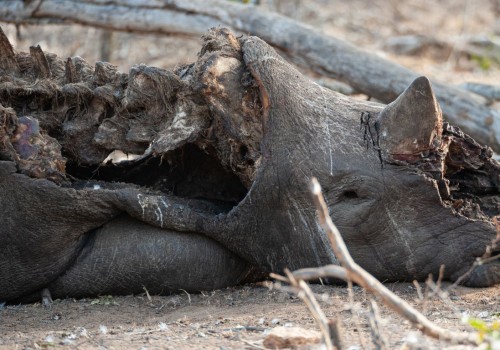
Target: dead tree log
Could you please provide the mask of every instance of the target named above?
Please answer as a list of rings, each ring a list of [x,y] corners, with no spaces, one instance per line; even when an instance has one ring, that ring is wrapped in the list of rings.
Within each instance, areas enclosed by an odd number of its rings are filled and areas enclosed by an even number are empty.
[[[500,165],[491,158],[492,149],[482,146],[455,127],[444,122],[429,79],[420,76],[389,106],[348,98],[309,81],[258,37],[236,36],[224,28],[216,28],[203,35],[203,45],[196,62],[168,70],[142,65],[133,66],[128,74],[118,72],[111,64],[99,62],[92,66],[77,56],[63,59],[34,47],[27,53],[16,53],[0,30],[0,256],[0,300],[12,300],[48,287],[57,297],[141,292],[144,285],[150,292],[161,293],[228,286],[247,280],[256,270],[266,272],[339,263],[317,221],[313,201],[306,189],[313,175],[322,182],[333,218],[341,229],[354,259],[380,280],[424,279],[446,265],[443,278],[455,280],[464,273],[496,235],[491,218],[500,213],[499,188]],[[500,261],[494,259],[475,270],[462,282],[475,287],[500,283]],[[109,164],[106,159],[117,151],[137,155],[116,164]]]
[[[18,0],[3,4],[0,8],[0,20],[16,24],[27,23],[53,22],[60,23],[76,23],[108,29],[160,34],[199,36],[209,28],[222,25],[242,34],[250,34],[258,36],[275,47],[290,60],[317,73],[346,82],[357,90],[387,103],[395,99],[419,74],[401,66],[355,47],[341,40],[323,34],[308,26],[275,13],[265,12],[256,7],[226,2],[208,1],[118,0],[111,1],[97,0],[68,1],[64,0],[38,0],[28,3]],[[488,107],[485,99],[463,89],[434,81],[434,89],[446,119],[472,136],[479,142],[491,146],[496,152],[500,152],[500,112]]]

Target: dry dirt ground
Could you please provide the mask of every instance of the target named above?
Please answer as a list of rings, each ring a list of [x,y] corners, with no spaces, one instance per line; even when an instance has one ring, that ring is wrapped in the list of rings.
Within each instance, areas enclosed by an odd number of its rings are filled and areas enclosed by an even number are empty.
[[[50,308],[38,304],[5,306],[0,312],[0,349],[37,349],[42,348],[103,349],[262,349],[262,341],[272,328],[280,326],[298,326],[308,329],[318,329],[304,304],[293,293],[261,285],[246,285],[239,287],[188,295],[184,293],[171,296],[152,296],[150,300],[146,295],[118,297],[103,296],[96,299],[56,300]],[[500,286],[485,289],[455,288],[446,302],[438,298],[419,299],[415,285],[407,283],[387,284],[393,291],[419,309],[430,319],[443,327],[459,331],[471,329],[460,320],[466,315],[489,322],[499,317]],[[341,320],[344,349],[368,349],[373,347],[367,320],[368,296],[360,289],[354,288],[354,302],[350,302],[347,287],[313,285],[312,288],[327,317]],[[466,349],[466,347],[428,339],[412,329],[409,323],[385,308],[381,307],[381,329],[392,349]]]
[[[271,329],[278,326],[297,326],[312,329],[318,329],[303,303],[294,295],[274,287],[262,285],[247,285],[239,287],[188,295],[154,296],[150,298],[146,295],[75,300],[56,300],[50,308],[39,305],[0,305],[0,349],[74,348],[83,349],[262,349],[262,340]],[[494,64],[488,69],[476,58],[461,54],[463,46],[472,38],[498,38],[500,30],[498,1],[479,0],[475,1],[409,1],[356,0],[350,1],[305,0],[301,1],[268,1],[262,6],[281,12],[429,76],[448,83],[461,83],[467,81],[498,83],[499,68]],[[387,286],[439,325],[454,330],[471,330],[462,320],[465,315],[490,322],[500,317],[500,286],[484,289],[454,288],[447,300],[435,297],[420,299],[413,284],[398,283]],[[116,33],[112,35],[110,61],[126,72],[135,62],[169,68],[181,63],[195,61],[200,40]],[[18,37],[14,26],[0,23],[18,50],[28,51],[30,45],[39,44],[44,50],[64,56],[81,56],[90,62],[100,60],[104,51],[100,47],[102,30],[75,26],[22,26]],[[339,319],[342,324],[342,336],[345,349],[373,348],[367,319],[368,311],[367,294],[356,288],[352,301],[346,287],[314,285],[313,289],[327,316]],[[466,348],[462,346],[430,340],[411,328],[408,322],[381,307],[382,333],[389,341],[391,349]],[[412,55],[399,55],[390,49],[390,41],[399,36],[416,34],[432,37],[448,44],[443,48],[432,44]]]

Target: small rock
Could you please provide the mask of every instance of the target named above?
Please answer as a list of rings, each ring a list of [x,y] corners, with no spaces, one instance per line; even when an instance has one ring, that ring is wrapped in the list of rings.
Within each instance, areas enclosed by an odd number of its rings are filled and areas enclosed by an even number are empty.
[[[70,345],[74,344],[74,340],[67,338],[65,338],[60,342],[64,345]]]
[[[100,333],[103,334],[107,334],[108,332],[108,330],[106,326],[104,325],[100,325],[99,328]]]
[[[481,318],[487,318],[489,316],[489,312],[487,311],[483,311],[479,313],[478,312],[478,317]]]
[[[49,344],[53,344],[55,342],[55,338],[51,335],[49,335],[45,338],[45,342]]]
[[[44,288],[41,292],[42,301],[42,305],[46,307],[51,307],[51,306],[53,302],[50,291],[48,288]]]
[[[166,323],[162,322],[161,321],[158,325],[159,330],[161,331],[165,331],[169,330],[169,329]]]
[[[88,334],[87,330],[85,328],[81,327],[78,330],[80,336],[88,338],[89,337]]]
[[[276,327],[267,335],[263,342],[264,347],[272,349],[294,348],[305,345],[316,344],[320,343],[322,339],[321,333],[317,331],[309,330],[303,328],[297,327]]]

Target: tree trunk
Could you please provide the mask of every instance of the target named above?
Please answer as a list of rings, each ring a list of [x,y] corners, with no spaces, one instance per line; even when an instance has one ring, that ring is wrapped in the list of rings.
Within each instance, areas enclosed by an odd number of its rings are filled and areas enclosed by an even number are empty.
[[[401,66],[355,47],[341,40],[323,34],[308,26],[275,13],[262,11],[258,7],[248,6],[222,1],[208,1],[116,0],[111,2],[102,0],[82,0],[77,1],[55,0],[34,1],[27,5],[21,0],[5,3],[0,10],[0,20],[13,23],[38,23],[42,22],[75,23],[116,30],[173,35],[201,36],[208,28],[222,25],[242,34],[252,34],[260,37],[276,48],[290,60],[317,73],[343,81],[359,91],[387,103],[393,100],[419,75]],[[472,136],[479,142],[491,146],[496,152],[500,152],[500,112],[488,107],[484,98],[460,88],[433,81],[434,89],[446,119]]]

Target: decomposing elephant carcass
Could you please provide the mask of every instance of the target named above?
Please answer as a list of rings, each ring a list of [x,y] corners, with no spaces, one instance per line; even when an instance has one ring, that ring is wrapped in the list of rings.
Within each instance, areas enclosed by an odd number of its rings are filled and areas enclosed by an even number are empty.
[[[336,263],[336,259],[318,222],[309,187],[311,177],[319,178],[333,219],[340,230],[354,259],[377,278],[387,281],[422,280],[445,264],[444,278],[455,280],[465,272],[496,236],[492,218],[499,213],[499,164],[491,158],[491,151],[443,121],[429,81],[421,76],[395,101],[388,106],[352,99],[318,86],[299,73],[263,41],[255,37],[237,37],[221,27],[207,32],[197,62],[169,71],[138,64],[127,74],[120,73],[110,64],[99,62],[93,68],[78,56],[64,60],[34,47],[29,54],[15,53],[2,32],[0,56],[0,242],[0,300],[28,300],[40,290],[47,287],[55,297],[140,293],[145,286],[151,294],[219,288],[243,282],[269,272]],[[500,282],[500,261],[492,261],[476,269],[463,282],[472,286],[486,286]],[[113,164],[108,155],[124,154],[126,160]]]

